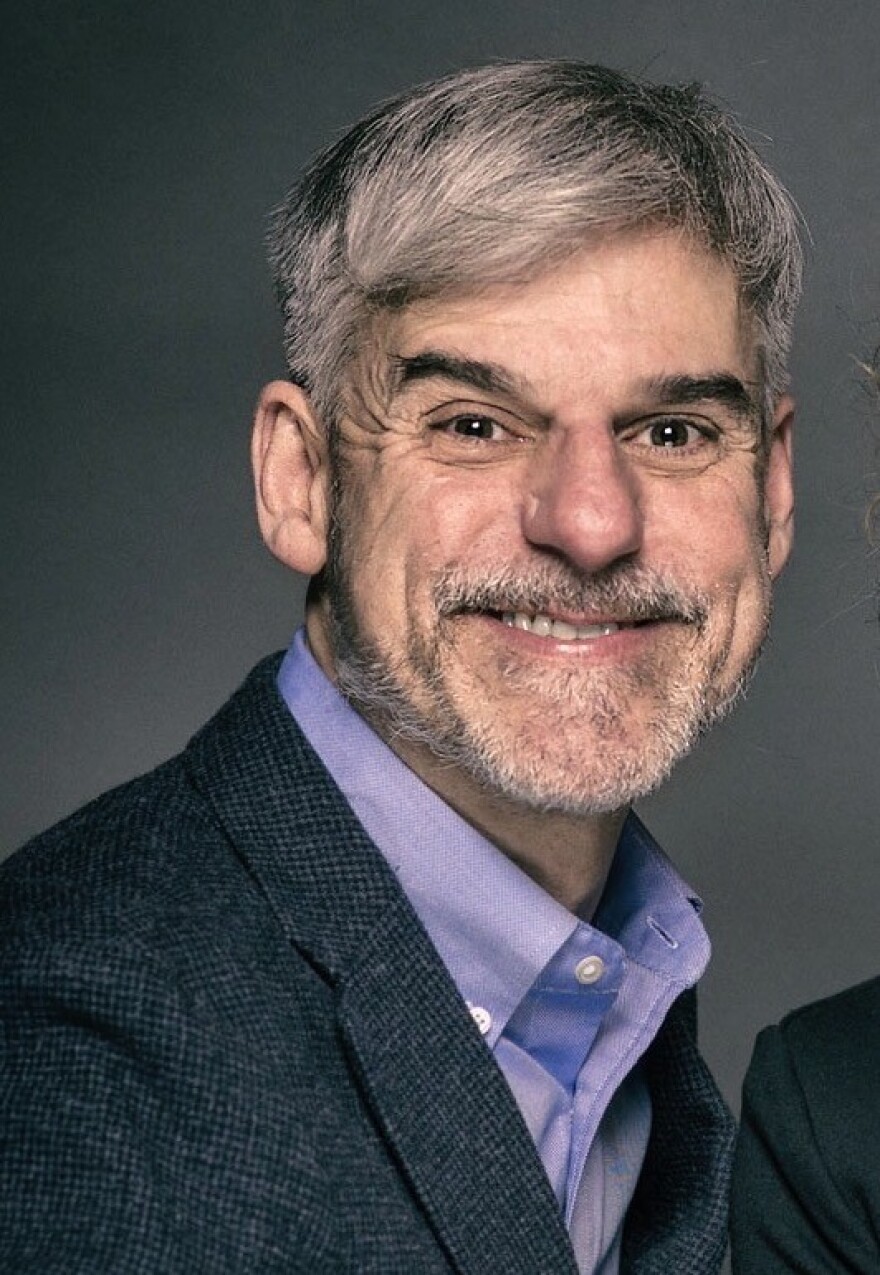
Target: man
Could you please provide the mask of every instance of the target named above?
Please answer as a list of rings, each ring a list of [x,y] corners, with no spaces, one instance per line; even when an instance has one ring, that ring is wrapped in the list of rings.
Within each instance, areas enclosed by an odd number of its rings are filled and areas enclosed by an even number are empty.
[[[305,629],[286,656],[266,662],[181,756],[48,833],[7,868],[2,980],[5,1020],[4,1269],[21,1271],[577,1272],[712,1272],[721,1264],[732,1123],[695,1047],[692,989],[709,957],[697,902],[628,807],[655,786],[744,687],[767,628],[771,582],[790,550],[790,407],[783,370],[800,268],[790,202],[731,124],[692,89],[651,88],[597,67],[542,62],[482,68],[427,86],[381,108],[320,157],[274,219],[271,252],[284,314],[291,380],[267,386],[257,408],[253,448],[260,523],[268,545],[286,565],[311,576]]]

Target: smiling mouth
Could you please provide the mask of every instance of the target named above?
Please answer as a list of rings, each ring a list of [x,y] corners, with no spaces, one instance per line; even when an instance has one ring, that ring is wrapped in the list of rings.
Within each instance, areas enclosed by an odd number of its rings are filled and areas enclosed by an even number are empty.
[[[673,625],[703,631],[710,615],[709,599],[662,578],[656,571],[633,568],[582,579],[561,571],[499,571],[490,577],[468,578],[462,571],[449,569],[435,583],[435,602],[439,618],[480,617],[533,636],[565,643],[594,642],[646,626]]]
[[[560,640],[587,640],[610,636],[625,627],[633,627],[615,622],[576,624],[555,619],[545,614],[530,615],[523,612],[504,612],[499,616],[504,625],[540,636]]]

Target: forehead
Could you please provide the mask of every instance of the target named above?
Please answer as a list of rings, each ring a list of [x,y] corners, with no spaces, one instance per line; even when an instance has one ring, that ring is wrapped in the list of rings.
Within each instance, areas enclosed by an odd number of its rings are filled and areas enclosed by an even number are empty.
[[[525,283],[498,285],[417,303],[378,322],[363,353],[393,396],[395,361],[416,359],[422,351],[439,351],[489,363],[508,372],[512,391],[522,384],[543,393],[615,390],[662,377],[727,372],[756,381],[758,364],[752,322],[741,306],[736,278],[724,261],[680,236],[666,233],[614,235],[582,250],[561,265]]]

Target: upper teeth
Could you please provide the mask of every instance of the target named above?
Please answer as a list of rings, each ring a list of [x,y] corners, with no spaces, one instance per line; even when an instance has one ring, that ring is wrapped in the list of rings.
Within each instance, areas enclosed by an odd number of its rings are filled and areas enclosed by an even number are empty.
[[[585,639],[607,636],[618,631],[621,626],[615,623],[576,625],[553,619],[546,615],[540,614],[533,616],[518,612],[505,612],[502,617],[504,624],[545,637],[552,637],[564,640]]]

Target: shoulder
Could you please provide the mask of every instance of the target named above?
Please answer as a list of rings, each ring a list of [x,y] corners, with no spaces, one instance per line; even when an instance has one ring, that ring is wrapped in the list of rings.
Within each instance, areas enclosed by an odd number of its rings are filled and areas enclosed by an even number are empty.
[[[22,847],[0,866],[0,969],[10,954],[38,953],[58,944],[121,943],[149,948],[161,929],[164,948],[176,946],[166,940],[178,932],[183,942],[197,930],[207,908],[222,910],[223,896],[240,897],[248,893],[249,878],[219,817],[208,785],[195,775],[188,756],[203,737],[214,738],[221,722],[228,746],[235,747],[228,725],[229,714],[256,713],[256,706],[267,697],[274,661],[262,664],[212,723],[206,726],[184,752],[150,772],[105,793]]]
[[[759,1038],[748,1081],[751,1090],[768,1081],[787,1088],[797,1087],[820,1131],[826,1122],[836,1130],[835,1143],[840,1142],[841,1122],[853,1123],[853,1134],[868,1116],[880,1121],[880,1090],[876,1078],[880,1047],[880,977],[803,1007],[788,1015],[777,1027],[767,1029]]]
[[[0,915],[4,917],[3,938],[7,944],[35,930],[47,937],[65,927],[73,919],[100,928],[104,911],[118,925],[120,909],[132,917],[151,902],[161,908],[162,898],[175,889],[183,873],[192,874],[195,860],[208,855],[216,834],[206,809],[187,780],[179,757],[150,773],[104,794],[28,843],[0,867]]]
[[[880,1031],[880,976],[846,989],[836,994],[808,1004],[788,1014],[781,1022],[780,1029],[792,1045],[798,1045],[806,1041],[831,1043],[838,1039],[839,1029],[859,1025],[871,1031]],[[858,1040],[850,1044],[859,1045]]]

